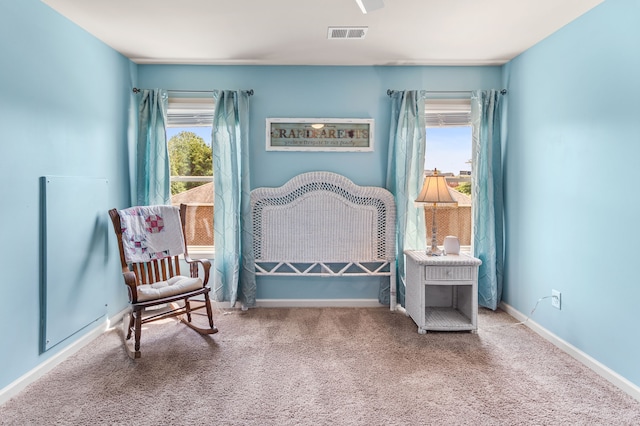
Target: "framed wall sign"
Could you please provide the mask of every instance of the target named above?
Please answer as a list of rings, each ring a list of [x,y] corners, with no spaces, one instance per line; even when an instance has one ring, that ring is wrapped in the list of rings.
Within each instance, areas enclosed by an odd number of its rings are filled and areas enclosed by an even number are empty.
[[[327,119],[305,118],[266,118],[266,151],[340,151],[344,152],[355,151],[365,152],[373,151],[374,133],[374,119]]]

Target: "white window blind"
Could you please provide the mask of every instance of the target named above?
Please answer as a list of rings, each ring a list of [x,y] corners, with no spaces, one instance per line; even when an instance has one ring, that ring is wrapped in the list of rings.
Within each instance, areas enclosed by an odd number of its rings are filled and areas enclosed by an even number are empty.
[[[462,127],[471,125],[471,108],[469,99],[427,99],[425,105],[426,127]]]
[[[215,106],[213,97],[201,98],[173,98],[170,96],[168,100],[167,119],[167,127],[189,127],[212,126]]]

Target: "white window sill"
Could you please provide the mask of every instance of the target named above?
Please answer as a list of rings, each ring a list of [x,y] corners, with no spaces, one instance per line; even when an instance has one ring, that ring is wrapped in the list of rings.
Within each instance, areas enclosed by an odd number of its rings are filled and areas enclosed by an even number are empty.
[[[207,259],[211,260],[215,259],[215,249],[212,247],[201,248],[197,247],[190,247],[188,250],[189,256],[193,259]]]

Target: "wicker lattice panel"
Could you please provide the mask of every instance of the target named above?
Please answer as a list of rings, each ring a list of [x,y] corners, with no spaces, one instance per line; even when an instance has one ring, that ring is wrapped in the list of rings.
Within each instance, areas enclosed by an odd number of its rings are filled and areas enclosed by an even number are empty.
[[[254,254],[257,261],[317,262],[328,262],[343,261],[352,262],[373,261],[383,259],[392,261],[395,257],[395,206],[393,196],[383,188],[358,186],[343,176],[328,172],[311,172],[296,176],[280,188],[256,188],[251,195],[254,243]]]

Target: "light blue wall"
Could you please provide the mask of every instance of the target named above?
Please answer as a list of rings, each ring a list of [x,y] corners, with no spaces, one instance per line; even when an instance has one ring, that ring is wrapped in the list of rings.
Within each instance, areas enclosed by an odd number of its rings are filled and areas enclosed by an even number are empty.
[[[386,177],[390,105],[387,89],[466,90],[501,87],[501,67],[390,67],[220,66],[173,66],[141,65],[139,69],[139,85],[145,88],[187,89],[196,90],[227,89],[253,89],[255,93],[250,102],[250,124],[252,187],[279,186],[295,175],[306,171],[325,170],[343,174],[358,184],[384,186]],[[267,117],[350,118],[373,118],[375,122],[375,151],[370,153],[276,152],[265,150],[265,121]],[[348,298],[377,299],[378,279],[357,278],[341,279],[311,279],[258,277],[258,299],[343,299]]]
[[[508,83],[508,140],[505,154],[507,243],[504,300],[527,315],[538,298],[549,295],[553,288],[562,291],[562,310],[551,309],[549,299],[540,304],[533,317],[541,325],[633,382],[640,386],[640,335],[638,331],[640,304],[640,283],[636,248],[640,238],[638,223],[640,204],[637,188],[640,147],[640,28],[637,21],[640,14],[640,3],[636,0],[608,0],[602,4],[518,57],[505,67],[505,79]]]
[[[137,69],[130,61],[106,46],[37,0],[0,0],[0,130],[0,174],[2,181],[0,188],[0,239],[2,246],[0,258],[0,297],[3,302],[0,311],[0,389],[34,368],[78,337],[77,335],[45,353],[40,355],[40,227],[39,178],[44,175],[100,177],[109,179],[108,200],[111,206],[125,206],[129,200],[129,183],[127,167],[127,143],[129,124],[131,93]],[[108,284],[103,295],[109,316],[126,307],[127,296],[119,272],[119,258],[113,256],[108,259]],[[73,233],[73,225],[60,217],[53,221]],[[69,275],[74,276],[82,271],[68,270]],[[69,200],[69,207],[73,209],[73,200]]]

